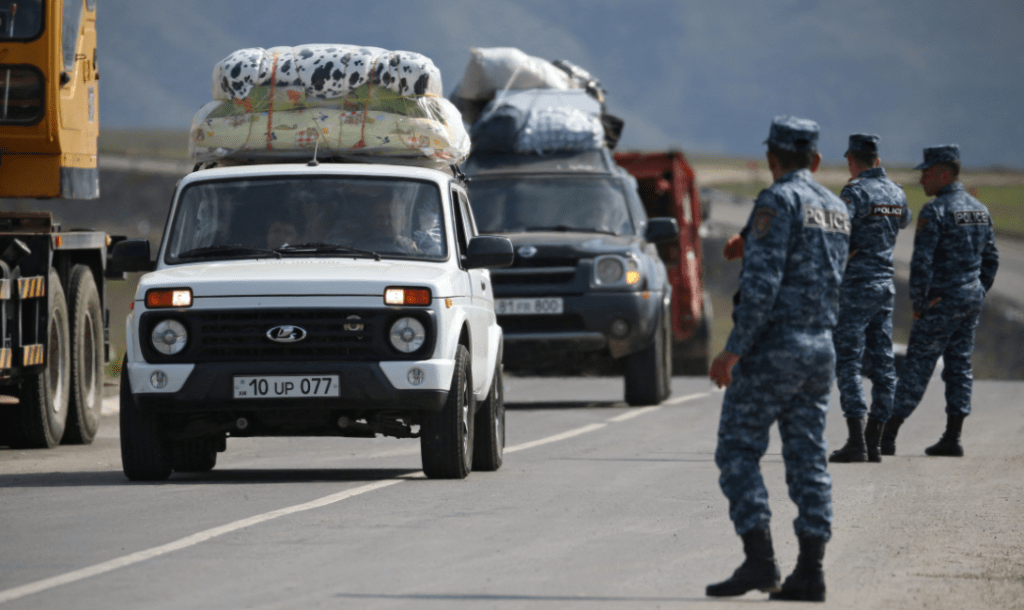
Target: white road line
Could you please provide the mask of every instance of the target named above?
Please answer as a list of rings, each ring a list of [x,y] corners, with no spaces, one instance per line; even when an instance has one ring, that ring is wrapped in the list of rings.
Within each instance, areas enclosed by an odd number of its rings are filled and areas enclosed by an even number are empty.
[[[400,483],[407,479],[390,479],[366,485],[334,494],[306,503],[273,511],[203,531],[167,544],[131,554],[105,562],[57,576],[37,581],[0,592],[0,604],[56,587],[125,567],[201,543],[216,537],[277,518],[329,505],[365,493]]]
[[[377,482],[334,494],[306,503],[273,511],[203,531],[170,543],[57,576],[37,581],[0,592],[0,604],[135,564],[207,541],[216,537],[281,517],[322,507],[359,495],[403,482],[412,478],[422,478],[422,474],[413,475]],[[511,453],[564,440],[606,427],[607,423],[594,423],[548,437],[505,448],[504,453]],[[620,422],[661,409],[657,406],[639,408],[610,419],[609,422]],[[704,393],[674,399],[663,404],[675,404],[708,395]]]
[[[711,392],[702,392],[671,399],[662,403],[663,406],[668,405],[672,405],[679,404],[700,398],[706,397],[711,395]]]
[[[510,453],[530,448],[563,440],[593,431],[607,426],[607,423],[594,423],[588,425],[555,435],[537,440],[510,447],[504,449],[504,453]]]
[[[622,422],[660,409],[660,406],[647,406],[649,407],[634,408],[622,414],[607,420],[610,422]]]

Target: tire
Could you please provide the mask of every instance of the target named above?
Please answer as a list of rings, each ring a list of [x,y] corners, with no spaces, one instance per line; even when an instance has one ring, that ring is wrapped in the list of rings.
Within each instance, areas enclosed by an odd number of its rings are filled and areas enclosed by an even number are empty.
[[[175,443],[172,450],[173,460],[172,466],[174,471],[185,473],[194,473],[209,472],[215,467],[217,458],[217,439],[208,437],[191,439]]]
[[[447,401],[441,411],[426,413],[421,426],[421,456],[424,473],[431,479],[461,479],[467,477],[473,465],[474,436],[474,401],[468,351],[465,346],[459,345],[456,352],[455,367]]]
[[[707,376],[709,372],[709,348],[711,337],[711,322],[713,318],[711,298],[709,294],[705,291],[703,310],[700,325],[694,335],[682,342],[672,344],[673,358],[673,374],[688,376]]]
[[[472,470],[477,471],[496,471],[502,466],[505,441],[505,409],[504,405],[502,365],[500,359],[497,364],[491,388],[487,398],[476,414],[474,425],[474,442],[473,463]]]
[[[133,481],[155,481],[166,480],[172,472],[172,465],[169,445],[166,441],[158,418],[152,413],[147,412],[138,407],[131,392],[126,361],[122,365],[120,395],[120,440],[123,471],[127,478]]]
[[[94,277],[88,266],[78,264],[72,269],[69,292],[70,300],[69,306],[71,345],[71,375],[69,412],[63,442],[73,444],[91,444],[99,428],[103,396],[103,316]]]
[[[70,371],[69,316],[67,304],[59,277],[54,269],[49,271],[48,290],[51,309],[47,335],[45,366],[42,372],[25,377],[19,396],[20,403],[13,411],[10,418],[11,426],[8,439],[11,447],[20,448],[52,448],[59,444],[64,434],[68,415]]]
[[[662,315],[662,321],[651,345],[641,351],[627,356],[625,380],[625,400],[631,406],[657,405],[667,398],[670,390],[671,372],[671,354],[667,343],[666,324],[666,317]]]

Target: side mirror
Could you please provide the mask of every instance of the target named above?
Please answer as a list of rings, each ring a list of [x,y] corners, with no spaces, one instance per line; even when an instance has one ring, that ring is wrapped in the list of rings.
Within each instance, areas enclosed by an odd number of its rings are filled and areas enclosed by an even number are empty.
[[[123,279],[123,273],[130,272],[143,272],[154,271],[157,262],[150,260],[150,245],[148,239],[130,239],[116,243],[113,247],[107,263],[106,276],[113,279]]]
[[[651,243],[661,243],[673,240],[677,238],[679,234],[679,229],[677,220],[669,217],[649,218],[645,234],[645,239]]]
[[[514,252],[512,244],[508,238],[489,235],[480,235],[470,240],[467,254],[464,261],[465,269],[506,267],[511,266],[514,260]]]

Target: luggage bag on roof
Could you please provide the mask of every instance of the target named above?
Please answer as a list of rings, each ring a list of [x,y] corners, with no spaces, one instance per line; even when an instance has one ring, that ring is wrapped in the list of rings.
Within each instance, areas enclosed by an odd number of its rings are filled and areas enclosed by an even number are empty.
[[[442,96],[441,75],[431,60],[417,53],[356,46],[319,44],[294,47],[255,48],[236,51],[216,65],[213,74],[213,101],[203,106],[194,118],[190,135],[190,155],[197,162],[225,159],[264,159],[311,158],[315,147],[318,158],[391,157],[425,159],[438,164],[460,164],[469,154],[469,141],[458,110]]]

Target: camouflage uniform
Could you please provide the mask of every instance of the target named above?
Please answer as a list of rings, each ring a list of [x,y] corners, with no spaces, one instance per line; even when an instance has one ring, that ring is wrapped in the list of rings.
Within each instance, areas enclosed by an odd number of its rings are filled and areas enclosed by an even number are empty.
[[[960,182],[954,182],[941,190],[922,209],[918,218],[911,264],[910,296],[914,312],[921,316],[913,322],[906,356],[896,388],[893,416],[902,420],[908,418],[920,402],[939,356],[944,359],[942,378],[946,385],[946,415],[964,417],[971,412],[972,373],[971,364],[975,333],[985,295],[992,286],[998,266],[998,253],[995,246],[991,219],[986,207],[968,193]],[[925,162],[914,169],[925,169],[936,163],[960,159],[957,145],[925,148]],[[929,304],[937,298],[941,299],[934,306]]]
[[[715,460],[720,470],[719,483],[730,504],[730,517],[739,536],[756,529],[768,529],[771,514],[758,463],[767,448],[771,423],[778,420],[790,496],[800,510],[794,525],[797,535],[828,541],[832,531],[831,479],[827,471],[824,426],[835,363],[832,331],[837,319],[839,287],[847,254],[850,227],[846,205],[828,190],[813,181],[810,170],[802,169],[785,174],[759,194],[747,225],[738,304],[734,311],[734,326],[725,349],[741,358],[733,370],[733,381],[724,395]],[[818,124],[805,120],[779,116],[773,122],[769,143],[778,148],[799,151],[802,147],[816,150]]]
[[[839,316],[834,338],[837,361],[836,374],[842,410],[846,418],[862,419],[867,412],[861,374],[866,350],[867,362],[866,373],[872,383],[871,418],[883,423],[891,416],[896,379],[892,341],[892,315],[895,295],[893,253],[898,230],[910,225],[911,215],[903,189],[888,179],[882,167],[866,169],[845,186],[840,196],[846,202],[851,216],[850,257],[845,270],[841,291]],[[877,136],[855,135],[850,137],[850,150],[877,153]]]

